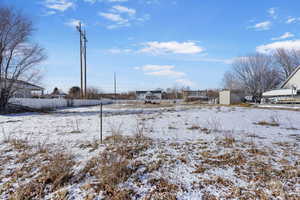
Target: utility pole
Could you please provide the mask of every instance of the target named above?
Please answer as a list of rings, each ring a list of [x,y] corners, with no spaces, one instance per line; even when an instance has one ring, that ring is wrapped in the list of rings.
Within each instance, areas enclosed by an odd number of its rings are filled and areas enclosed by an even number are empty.
[[[117,84],[116,81],[116,74],[114,71],[114,96],[115,102],[117,97],[117,93],[116,84]]]
[[[87,94],[87,61],[86,54],[87,44],[86,31],[84,31],[84,37],[83,35],[84,43],[84,95],[86,98]]]
[[[76,27],[80,34],[80,78],[81,82],[80,93],[81,98],[83,98],[83,75],[82,77],[83,73],[83,65],[82,67],[83,63],[82,50],[82,38],[83,34],[82,33],[82,28],[81,23],[80,21],[77,27],[76,25]]]
[[[80,90],[81,88],[80,94],[81,92],[81,98],[85,97],[86,95],[86,45],[87,41],[85,29],[83,32],[82,27],[82,25],[80,21],[77,27],[76,25],[76,27],[77,29],[80,34],[80,70],[81,76],[80,74],[81,86]],[[84,65],[84,69],[83,67]]]

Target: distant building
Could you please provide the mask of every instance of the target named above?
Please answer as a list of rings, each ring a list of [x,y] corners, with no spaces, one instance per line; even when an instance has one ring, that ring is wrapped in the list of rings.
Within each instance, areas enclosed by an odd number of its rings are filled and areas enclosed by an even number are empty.
[[[209,97],[208,96],[208,91],[206,90],[189,90],[187,91],[183,91],[183,97],[185,101],[192,101],[201,100],[208,101]]]
[[[243,99],[244,98],[242,93],[238,91],[228,90],[224,90],[219,92],[219,103],[223,105],[228,105],[241,103]]]
[[[59,98],[64,98],[68,95],[57,88],[54,88],[53,92],[50,94],[50,98],[56,98],[61,99]]]
[[[154,90],[150,91],[136,91],[136,99],[139,100],[147,101],[156,100],[161,100],[162,98],[162,91],[160,90]]]
[[[265,102],[278,103],[300,103],[300,67],[299,65],[291,74],[279,87],[278,89],[265,92],[262,94],[264,103]]]
[[[187,91],[183,91],[182,93],[184,101],[189,102],[194,101],[198,101],[199,103],[212,104],[217,104],[218,102],[219,91],[217,90],[185,90]]]
[[[44,88],[41,87],[25,81],[17,80],[18,81],[14,81],[12,86],[13,96],[11,97],[18,98],[31,98],[36,95],[43,95],[44,91]],[[1,78],[0,83],[0,90],[8,86],[5,86],[5,82],[8,84],[12,83],[12,80],[7,80],[5,81],[3,80]]]

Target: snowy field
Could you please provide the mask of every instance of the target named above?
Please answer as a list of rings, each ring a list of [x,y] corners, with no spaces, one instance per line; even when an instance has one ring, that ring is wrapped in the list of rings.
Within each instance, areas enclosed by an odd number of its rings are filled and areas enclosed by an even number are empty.
[[[220,199],[300,199],[300,111],[256,108],[204,106],[187,106],[181,105],[166,107],[143,107],[128,105],[106,105],[103,111],[103,145],[99,140],[100,131],[99,107],[67,109],[45,114],[31,113],[0,116],[0,199],[138,199],[171,199],[205,199],[209,200]]]

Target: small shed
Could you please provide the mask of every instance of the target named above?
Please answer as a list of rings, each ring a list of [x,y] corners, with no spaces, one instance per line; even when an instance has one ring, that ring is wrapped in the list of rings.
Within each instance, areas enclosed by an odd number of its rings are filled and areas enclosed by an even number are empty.
[[[241,95],[237,92],[229,90],[224,90],[219,92],[219,103],[223,105],[228,105],[235,104],[243,102],[242,101]]]

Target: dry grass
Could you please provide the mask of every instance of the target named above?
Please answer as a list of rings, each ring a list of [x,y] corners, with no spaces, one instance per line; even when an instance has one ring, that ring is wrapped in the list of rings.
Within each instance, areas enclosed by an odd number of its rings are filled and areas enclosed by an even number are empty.
[[[145,198],[145,200],[153,200],[151,199],[158,200],[164,200],[166,199],[171,200],[175,200],[177,199],[176,194],[178,192],[179,188],[179,186],[170,183],[166,180],[162,178],[158,178],[160,179],[153,179],[149,180],[149,184],[153,186],[154,186],[155,189],[148,194]]]
[[[44,155],[45,162],[34,161],[34,163],[30,163],[32,168],[36,167],[37,169],[36,175],[30,182],[22,184],[10,197],[10,199],[15,200],[40,199],[42,199],[47,193],[56,191],[68,184],[70,184],[71,180],[73,176],[72,168],[75,164],[71,155],[66,153],[56,152],[52,154],[48,154]]]
[[[84,143],[79,144],[79,148],[86,149],[90,149],[89,152],[92,152],[98,149],[101,143],[99,140],[91,140],[93,141],[88,141]]]
[[[210,132],[214,131],[208,128],[201,127],[197,125],[191,125],[193,126],[186,128],[189,130],[193,131],[198,130],[207,134],[212,133]]]
[[[253,124],[264,126],[278,126],[280,125],[276,122],[270,122],[264,121],[260,121]]]
[[[29,145],[28,140],[16,138],[8,138],[2,142],[10,144],[13,148],[14,150],[21,151],[28,150],[32,148],[32,147],[33,146]]]
[[[206,127],[212,132],[217,132],[221,130],[222,130],[222,124],[220,120],[221,119],[219,119],[215,117],[212,117],[206,120],[206,124],[205,128]]]
[[[222,136],[218,136],[212,141],[203,139],[196,141],[170,143],[166,141],[153,141],[145,136],[145,126],[142,121],[138,121],[134,137],[123,136],[120,128],[112,129],[112,135],[106,138],[99,149],[99,141],[92,141],[79,145],[80,148],[87,148],[91,151],[101,150],[100,153],[93,152],[95,156],[86,163],[81,163],[84,169],[75,171],[77,164],[69,153],[52,149],[44,143],[30,146],[27,140],[10,139],[5,142],[8,149],[2,149],[0,153],[0,179],[10,177],[6,184],[0,185],[0,193],[8,193],[11,200],[43,199],[47,195],[52,194],[54,199],[67,199],[71,198],[69,187],[80,184],[80,189],[85,199],[96,199],[99,195],[103,195],[105,199],[117,200],[138,199],[152,200],[168,199],[173,200],[177,199],[177,195],[196,191],[203,194],[202,199],[293,199],[298,200],[297,187],[300,171],[299,155],[296,150],[299,146],[284,142],[274,144],[274,148],[255,145],[254,141],[245,143],[233,137],[234,132],[221,132]],[[186,187],[187,182],[180,182],[185,180],[172,175],[179,169],[192,169],[189,173],[197,177],[191,187]],[[234,180],[216,173],[221,170],[229,170],[236,179],[245,182],[247,186],[242,187]],[[9,164],[21,164],[4,177],[1,173],[1,167]],[[135,188],[148,188],[142,192]],[[202,127],[194,127],[193,130],[202,130]],[[254,134],[255,141],[261,139]],[[219,193],[209,193],[213,190]],[[20,187],[15,188],[18,183]],[[214,125],[209,127],[213,129]]]
[[[170,130],[176,130],[177,128],[171,125],[169,125],[168,128]]]
[[[51,150],[49,146],[44,142],[36,144],[29,144],[29,140],[14,138],[10,138],[3,141],[8,144],[5,151],[1,152],[0,158],[0,163],[4,165],[14,165],[16,166],[5,175],[8,178],[6,184],[2,185],[0,189],[0,193],[6,193],[11,200],[43,199],[45,195],[58,190],[70,183],[73,176],[72,168],[75,164],[71,155],[65,152],[59,152],[56,150]],[[5,154],[9,152],[15,154],[15,156],[11,157]],[[2,156],[4,159],[5,163],[2,163]],[[30,180],[29,182],[24,180]]]
[[[206,164],[217,167],[226,166],[240,166],[246,163],[246,159],[243,153],[239,151],[235,150],[230,153],[227,153],[215,156],[210,156],[210,159],[204,160],[203,163]]]
[[[201,129],[201,127],[197,125],[193,125],[190,127],[186,129],[191,130],[197,130]]]
[[[280,121],[278,116],[276,115],[274,115],[270,117],[270,121],[265,121],[265,120],[254,123],[254,124],[264,126],[271,126],[276,127],[280,126]]]
[[[118,200],[125,199],[130,199],[134,194],[133,190],[128,190],[120,189],[118,185],[127,181],[140,166],[141,165],[133,161],[138,158],[141,153],[147,150],[150,146],[152,141],[148,138],[144,137],[140,128],[138,130],[134,137],[126,137],[119,134],[110,136],[104,140],[106,145],[105,150],[98,156],[94,157],[88,162],[84,168],[80,173],[81,179],[83,179],[87,176],[92,176],[95,180],[93,184],[90,184],[96,193],[103,192],[105,196],[109,199],[114,199]]]
[[[233,132],[229,132],[231,133],[225,133],[225,134],[224,138],[220,140],[217,144],[227,148],[232,148],[237,141],[236,140],[233,136]]]

